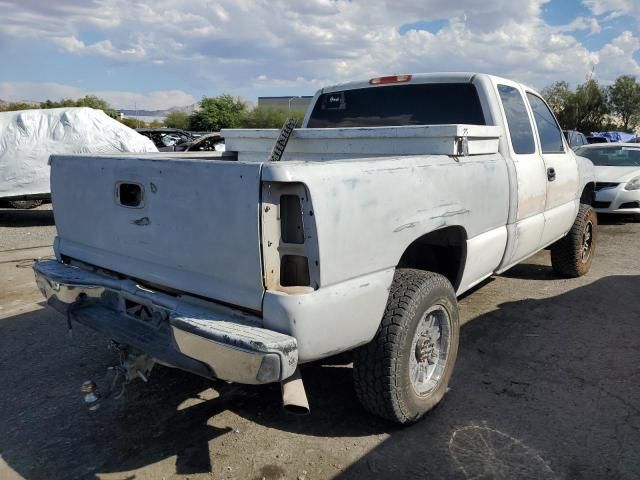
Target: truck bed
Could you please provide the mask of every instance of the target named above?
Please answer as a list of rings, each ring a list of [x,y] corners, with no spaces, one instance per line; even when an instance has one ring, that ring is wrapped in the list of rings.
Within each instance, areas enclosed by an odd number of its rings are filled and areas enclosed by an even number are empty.
[[[254,311],[261,311],[265,287],[261,246],[261,188],[266,161],[278,134],[278,130],[226,130],[227,151],[222,153],[68,156],[52,156],[52,196],[58,231],[56,250],[59,257],[64,256],[122,274],[157,287],[185,292]],[[437,125],[430,126],[317,129],[296,129],[285,151],[283,164],[295,164],[304,169],[307,161],[348,159],[366,163],[369,157],[381,169],[380,161],[395,165],[399,156],[423,156],[429,165],[453,162],[447,156],[476,156],[497,154],[498,150],[499,127],[471,125]],[[309,168],[310,178],[300,177],[299,184],[311,187],[311,195],[319,203],[326,196],[313,186],[316,171]],[[337,182],[341,182],[347,165],[336,161],[330,169]],[[382,175],[381,182],[392,181]],[[347,176],[359,175],[353,171]]]

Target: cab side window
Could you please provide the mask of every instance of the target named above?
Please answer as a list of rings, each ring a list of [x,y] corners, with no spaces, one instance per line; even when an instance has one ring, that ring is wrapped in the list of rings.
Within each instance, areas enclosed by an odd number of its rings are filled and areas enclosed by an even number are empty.
[[[519,91],[515,88],[505,85],[499,84],[498,90],[505,113],[512,145],[513,149],[516,154],[531,154],[535,153],[535,143],[532,128],[523,98]]]
[[[527,91],[527,97],[531,106],[540,138],[542,153],[564,153],[564,148],[562,138],[562,133],[551,111],[541,98]]]

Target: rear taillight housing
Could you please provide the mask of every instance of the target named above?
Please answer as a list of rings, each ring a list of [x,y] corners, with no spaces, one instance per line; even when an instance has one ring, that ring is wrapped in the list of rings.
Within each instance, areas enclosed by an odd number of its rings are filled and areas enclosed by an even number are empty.
[[[262,241],[264,282],[267,289],[284,291],[290,293],[302,293],[319,288],[319,274],[318,247],[313,209],[306,187],[302,183],[292,182],[263,182],[261,211],[262,221]]]
[[[280,196],[280,203],[279,208],[281,241],[285,243],[296,244],[304,244],[304,224],[303,219],[304,213],[301,198],[297,195],[286,194]]]

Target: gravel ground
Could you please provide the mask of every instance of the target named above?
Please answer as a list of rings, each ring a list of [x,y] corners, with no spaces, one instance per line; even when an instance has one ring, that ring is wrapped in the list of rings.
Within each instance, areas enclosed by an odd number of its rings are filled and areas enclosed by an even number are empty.
[[[449,479],[492,478],[640,479],[640,225],[605,219],[591,273],[577,280],[558,279],[550,270],[548,253],[544,251],[465,296],[460,302],[463,321],[460,351],[450,390],[443,403],[419,423],[403,430],[369,415],[360,408],[354,395],[348,358],[306,366],[303,371],[313,413],[303,418],[285,416],[280,409],[279,386],[251,387],[208,381],[167,368],[155,367],[148,384],[131,384],[122,400],[105,404],[95,414],[84,410],[78,386],[87,378],[100,379],[115,357],[101,336],[79,325],[69,340],[63,317],[43,307],[29,268],[31,259],[50,253],[47,248],[0,252],[0,479],[76,479],[235,478],[239,479],[410,478]],[[0,212],[0,250],[51,243],[53,232],[51,215],[45,209],[28,212]]]
[[[0,251],[11,249],[37,247],[51,244],[55,235],[55,229],[52,209],[50,204],[46,204],[31,210],[18,210],[0,207]]]

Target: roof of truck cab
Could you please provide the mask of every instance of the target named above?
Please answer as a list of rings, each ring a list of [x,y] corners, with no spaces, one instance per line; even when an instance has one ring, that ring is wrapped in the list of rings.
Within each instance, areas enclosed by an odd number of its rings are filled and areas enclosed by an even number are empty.
[[[496,83],[506,80],[500,77],[483,73],[471,72],[434,72],[430,73],[418,73],[410,74],[412,78],[409,82],[396,83],[399,85],[422,83],[434,83],[439,82],[446,83],[472,82],[475,77],[482,76],[490,79]],[[319,93],[329,93],[337,91],[347,90],[361,88],[374,87],[368,82],[372,79],[368,79],[332,85],[321,89]],[[382,84],[377,86],[386,86],[394,84]],[[386,75],[380,75],[381,78]],[[396,74],[399,75],[406,75],[404,74]],[[526,88],[530,88],[523,85]]]

